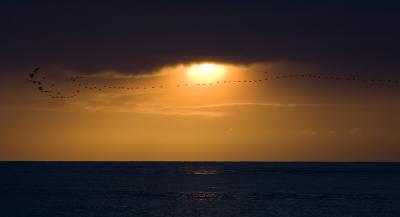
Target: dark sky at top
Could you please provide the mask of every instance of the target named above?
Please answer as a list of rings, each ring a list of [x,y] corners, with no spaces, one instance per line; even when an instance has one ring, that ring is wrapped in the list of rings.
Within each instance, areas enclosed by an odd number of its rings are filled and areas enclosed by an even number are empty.
[[[306,3],[299,1],[280,3],[266,3],[243,1],[218,3],[201,1],[180,3],[171,1],[142,3],[131,2],[119,3],[113,1],[88,3],[83,1],[66,2],[56,1],[1,1],[0,66],[1,74],[38,66],[51,65],[84,73],[92,73],[102,70],[115,70],[126,73],[135,73],[147,71],[166,65],[194,61],[209,60],[239,63],[278,61],[298,61],[319,66],[327,70],[352,70],[359,74],[384,72],[398,77],[400,67],[399,56],[400,40],[400,6],[394,3],[387,4],[380,1],[332,1],[333,3]]]

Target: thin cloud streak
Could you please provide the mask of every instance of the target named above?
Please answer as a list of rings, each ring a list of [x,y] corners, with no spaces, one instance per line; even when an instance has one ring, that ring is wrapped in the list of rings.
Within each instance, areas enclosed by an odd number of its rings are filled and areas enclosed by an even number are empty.
[[[214,104],[204,105],[182,106],[171,106],[164,104],[154,104],[150,103],[144,104],[145,103],[140,104],[133,102],[128,102],[123,106],[117,106],[119,107],[111,106],[87,106],[84,108],[93,111],[125,112],[130,112],[144,114],[169,115],[192,116],[222,117],[228,115],[229,113],[225,111],[210,111],[210,109],[221,109],[229,107],[247,107],[249,106],[283,108],[287,108],[317,106],[321,106],[317,104],[280,104],[266,103],[246,102],[236,103]],[[129,107],[130,104],[133,107]]]

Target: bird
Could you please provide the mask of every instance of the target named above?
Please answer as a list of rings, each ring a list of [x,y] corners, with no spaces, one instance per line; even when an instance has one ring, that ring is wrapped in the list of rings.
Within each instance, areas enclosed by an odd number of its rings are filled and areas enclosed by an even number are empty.
[[[397,88],[399,85],[399,80],[388,78],[377,78],[363,79],[357,76],[344,76],[332,74],[325,75],[316,73],[292,73],[282,74],[278,75],[272,74],[274,76],[270,77],[267,74],[269,72],[263,72],[267,75],[261,79],[243,80],[218,80],[214,82],[210,83],[196,83],[190,84],[186,83],[176,84],[176,87],[188,87],[196,85],[210,86],[222,84],[227,84],[244,82],[248,82],[256,85],[257,82],[267,81],[271,79],[286,79],[301,78],[310,80],[319,79],[339,80],[346,81],[369,82],[377,84],[395,85]],[[33,84],[35,84],[36,89],[43,93],[53,93],[54,95],[50,94],[52,98],[65,99],[72,98],[80,94],[80,88],[92,89],[96,89],[99,91],[106,91],[106,88],[114,88],[127,90],[142,89],[148,89],[163,88],[163,85],[155,85],[147,87],[139,86],[134,87],[120,86],[115,86],[100,84],[98,86],[92,85],[94,86],[84,86],[86,82],[77,82],[79,88],[70,95],[64,95],[57,90],[57,88],[51,88],[47,90],[45,89],[47,85],[53,87],[57,87],[59,86],[47,81],[49,79],[45,76],[41,76],[36,79],[37,73],[39,73],[40,68],[38,67],[31,72],[26,80],[27,80]],[[68,77],[64,80],[73,82],[82,77],[77,76],[75,77]]]

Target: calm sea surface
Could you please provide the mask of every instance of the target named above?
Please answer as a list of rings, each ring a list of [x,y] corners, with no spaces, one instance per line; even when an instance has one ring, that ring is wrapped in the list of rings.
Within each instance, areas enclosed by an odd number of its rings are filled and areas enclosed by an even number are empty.
[[[207,216],[252,216],[285,216],[290,217],[305,216],[322,217],[339,216],[348,217],[361,216],[382,217],[387,216],[400,217],[400,164],[384,163],[218,163],[207,163],[203,162],[189,163],[178,162],[174,163],[105,162],[43,163],[10,163],[2,162],[0,166],[0,217],[26,216],[51,217],[62,216],[81,217],[96,217],[107,216],[111,217],[130,216],[134,217],[147,216],[174,217]]]

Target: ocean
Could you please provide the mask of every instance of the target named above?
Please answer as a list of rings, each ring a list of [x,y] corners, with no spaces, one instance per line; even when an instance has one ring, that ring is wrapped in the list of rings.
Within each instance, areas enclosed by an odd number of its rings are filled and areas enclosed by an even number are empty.
[[[225,217],[235,216],[239,217],[296,217],[300,216],[325,217],[400,217],[400,163],[275,163],[241,162],[1,162],[0,167],[0,217],[56,217],[60,216],[75,217],[137,217],[146,216],[169,217],[187,217],[196,216],[212,217],[216,216]]]

